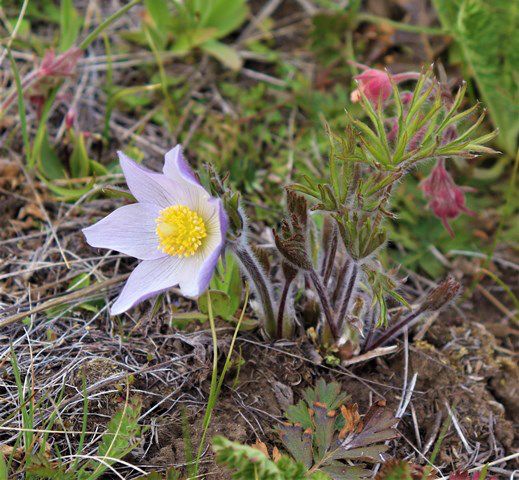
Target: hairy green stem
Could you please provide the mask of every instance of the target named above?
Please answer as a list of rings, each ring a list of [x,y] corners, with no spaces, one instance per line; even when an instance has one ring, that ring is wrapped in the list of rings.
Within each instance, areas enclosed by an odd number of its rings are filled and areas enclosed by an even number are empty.
[[[344,293],[340,301],[340,306],[338,316],[338,320],[339,326],[343,327],[342,326],[345,320],[347,314],[357,281],[358,273],[358,265],[355,261],[351,261],[353,262],[352,267]]]
[[[328,251],[323,263],[324,268],[323,271],[323,283],[326,288],[327,286],[332,272],[336,254],[338,246],[338,239],[337,228],[334,224],[332,235],[328,247]]]
[[[284,312],[286,304],[287,299],[293,279],[286,279],[281,296],[278,308],[277,327],[277,338],[282,338],[283,336],[284,316]]]
[[[233,251],[244,269],[248,274],[254,285],[256,292],[259,296],[263,309],[263,313],[265,317],[265,322],[264,327],[267,334],[273,338],[276,333],[276,320],[272,298],[271,294],[272,290],[270,282],[262,270],[256,259],[247,246],[237,245],[233,245]]]
[[[344,282],[351,260],[348,257],[344,262],[339,272],[336,283],[336,286],[332,295],[332,299],[334,306],[336,303],[341,296],[342,290],[343,290]]]
[[[382,346],[390,340],[401,331],[404,327],[408,326],[422,314],[426,312],[427,310],[420,306],[416,311],[411,313],[398,322],[387,330],[370,345],[366,345],[366,351],[375,349]]]
[[[339,331],[332,307],[331,306],[329,298],[321,279],[315,270],[312,269],[307,272],[315,288],[317,294],[320,300],[321,306],[325,317],[328,324],[333,337],[335,341],[339,340],[340,335]]]

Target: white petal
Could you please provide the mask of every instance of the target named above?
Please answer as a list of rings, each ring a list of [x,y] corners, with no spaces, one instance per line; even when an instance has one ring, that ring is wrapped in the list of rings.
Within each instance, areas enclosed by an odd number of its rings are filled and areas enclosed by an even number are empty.
[[[203,188],[190,167],[183,157],[181,146],[178,145],[165,154],[165,161],[163,169],[164,174],[171,180],[180,184],[189,197],[189,204],[190,208],[194,208],[201,200],[206,200],[210,198],[209,193]]]
[[[173,181],[166,175],[149,170],[133,161],[122,152],[118,152],[121,166],[126,179],[127,184],[131,192],[139,202],[157,205],[161,208],[166,208],[172,205],[182,204],[187,205],[190,196],[190,192],[181,183]]]
[[[182,275],[180,282],[181,291],[184,295],[192,297],[198,296],[204,292],[208,287],[218,260],[223,248],[227,225],[227,220],[221,200],[217,199],[211,199],[211,201],[205,202],[199,212],[204,218],[206,224],[207,236],[200,251],[191,257],[186,257],[184,268],[188,275]]]
[[[156,225],[155,220],[158,216],[160,209],[153,205],[137,203],[118,208],[106,217],[90,227],[82,229],[87,241],[92,247],[111,249],[142,260],[150,260],[166,255],[158,249],[158,238],[156,234]]]
[[[164,256],[158,259],[142,261],[133,271],[127,281],[120,295],[112,307],[111,312],[112,315],[117,315],[126,311],[137,304],[149,298],[173,287],[179,284],[181,278],[184,272],[184,259],[179,257]]]

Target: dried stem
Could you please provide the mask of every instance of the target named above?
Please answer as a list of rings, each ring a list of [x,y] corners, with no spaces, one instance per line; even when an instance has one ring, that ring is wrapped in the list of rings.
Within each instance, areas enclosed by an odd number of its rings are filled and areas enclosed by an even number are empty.
[[[325,289],[320,277],[314,269],[308,270],[308,274],[315,288],[316,292],[319,297],[321,304],[321,306],[327,322],[330,328],[330,330],[335,341],[339,341],[338,340],[340,336],[338,327],[330,302],[328,295]]]
[[[273,337],[276,332],[276,319],[271,295],[272,289],[269,281],[255,257],[247,246],[239,244],[233,246],[233,251],[240,262],[243,268],[252,280],[256,291],[260,298],[263,309],[263,313],[265,317],[265,322],[264,326],[265,330],[269,336]]]

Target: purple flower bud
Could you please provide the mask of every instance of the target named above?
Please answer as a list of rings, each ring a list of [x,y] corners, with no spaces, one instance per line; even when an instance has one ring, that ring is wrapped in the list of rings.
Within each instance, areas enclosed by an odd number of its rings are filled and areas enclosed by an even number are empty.
[[[74,127],[73,126],[76,118],[76,111],[72,108],[71,107],[66,114],[65,119],[65,125],[67,129],[68,130],[69,130]]]
[[[454,233],[448,222],[449,219],[453,219],[464,213],[472,216],[476,213],[466,208],[465,203],[465,191],[473,190],[469,188],[457,186],[451,176],[445,168],[443,160],[439,160],[427,178],[421,183],[420,187],[429,201],[429,206],[432,210],[435,216],[441,219],[442,223],[452,237],[454,237]]]

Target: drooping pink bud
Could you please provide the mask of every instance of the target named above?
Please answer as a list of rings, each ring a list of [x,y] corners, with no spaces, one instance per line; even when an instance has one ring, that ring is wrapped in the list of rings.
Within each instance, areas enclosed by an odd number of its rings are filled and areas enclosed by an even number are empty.
[[[47,77],[64,77],[71,76],[74,72],[78,61],[84,52],[77,47],[73,47],[57,56],[56,55],[53,49],[47,50],[45,53],[38,71],[38,75],[40,78]]]
[[[76,111],[72,108],[70,108],[66,114],[65,117],[65,126],[67,130],[72,129],[76,118]]]
[[[444,161],[440,159],[427,178],[421,182],[420,187],[429,201],[429,205],[435,216],[441,219],[442,223],[452,237],[454,237],[454,233],[448,222],[449,219],[453,219],[464,213],[472,216],[476,214],[465,206],[465,192],[474,190],[468,187],[460,187],[456,185],[452,177],[445,168]]]
[[[353,103],[360,101],[363,93],[371,103],[376,104],[380,101],[384,102],[389,98],[392,92],[392,81],[396,84],[408,80],[419,78],[419,73],[415,72],[408,72],[393,75],[386,71],[370,68],[364,65],[353,62],[349,62],[365,71],[353,78],[358,82],[358,88],[352,92],[350,98]]]
[[[362,73],[354,77],[358,84],[358,88],[351,93],[351,100],[353,103],[360,101],[363,93],[369,101],[376,104],[379,100],[383,102],[388,99],[392,91],[392,87],[390,77],[388,72],[375,69],[367,69]]]

